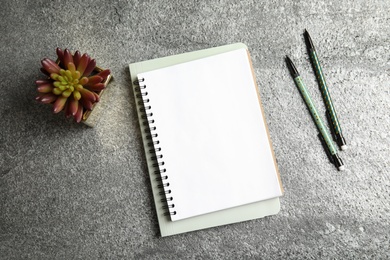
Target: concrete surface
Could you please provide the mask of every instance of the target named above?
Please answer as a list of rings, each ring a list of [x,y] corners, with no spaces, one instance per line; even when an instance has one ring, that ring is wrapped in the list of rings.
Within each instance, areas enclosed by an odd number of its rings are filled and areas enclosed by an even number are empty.
[[[1,1],[0,46],[0,114],[0,259],[288,259],[390,259],[390,201],[390,116],[390,2],[381,0],[333,1],[248,1],[18,1]],[[235,42],[245,42],[250,49],[268,123],[285,190],[280,214],[267,218],[160,239],[135,109],[134,94],[130,89],[128,63],[222,45]],[[95,128],[78,125],[60,115],[52,114],[51,107],[35,102],[35,80],[42,77],[39,71],[41,58],[48,57],[54,59],[56,46],[89,53],[101,66],[112,70],[114,78],[106,94],[98,123]],[[347,167],[346,172],[339,172],[329,163],[317,137],[317,131],[284,63],[284,57],[287,53],[296,64],[322,114],[325,109],[308,59],[302,34],[307,27],[316,45],[334,102],[350,149],[340,153]]]

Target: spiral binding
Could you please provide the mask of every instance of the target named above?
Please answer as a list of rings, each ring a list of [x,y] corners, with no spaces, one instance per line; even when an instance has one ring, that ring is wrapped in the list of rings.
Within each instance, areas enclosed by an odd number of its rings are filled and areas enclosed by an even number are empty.
[[[134,81],[136,97],[140,106],[139,112],[142,120],[142,125],[146,126],[145,133],[146,133],[147,145],[149,147],[149,151],[152,155],[150,159],[153,161],[152,166],[155,169],[153,173],[158,176],[154,179],[160,183],[157,187],[160,189],[159,195],[166,197],[160,200],[167,204],[162,208],[166,211],[164,215],[176,215],[176,211],[172,210],[176,207],[173,203],[173,198],[170,194],[172,193],[171,189],[169,188],[168,175],[166,175],[167,170],[164,168],[165,162],[162,160],[163,156],[161,147],[158,147],[159,144],[158,135],[155,131],[156,131],[155,120],[151,117],[153,117],[153,113],[151,111],[152,107],[148,104],[151,100],[146,96],[148,96],[147,87],[144,78],[140,78]]]

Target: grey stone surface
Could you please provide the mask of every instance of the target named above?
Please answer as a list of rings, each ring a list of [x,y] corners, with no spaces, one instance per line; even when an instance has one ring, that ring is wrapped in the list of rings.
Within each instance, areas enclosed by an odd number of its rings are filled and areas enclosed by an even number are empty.
[[[1,1],[0,46],[0,259],[261,259],[343,259],[390,259],[390,201],[390,116],[390,2],[381,0],[333,1],[168,1],[20,1]],[[128,63],[222,45],[235,42],[245,42],[249,47],[285,191],[280,213],[272,217],[160,239],[135,109],[134,95],[130,88]],[[56,46],[89,53],[101,66],[112,70],[114,78],[105,96],[99,122],[95,128],[78,125],[61,115],[53,115],[50,106],[36,103],[34,80],[42,77],[39,71],[41,58],[48,57],[54,59]],[[286,53],[294,60],[322,114],[324,107],[307,55],[302,34],[305,27],[310,32],[317,48],[337,111],[350,149],[340,153],[348,169],[340,173],[329,163],[317,137],[317,131],[284,63]]]

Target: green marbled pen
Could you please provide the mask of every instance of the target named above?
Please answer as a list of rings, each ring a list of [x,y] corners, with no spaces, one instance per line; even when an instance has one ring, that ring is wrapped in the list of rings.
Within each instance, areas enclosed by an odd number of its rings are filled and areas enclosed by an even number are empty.
[[[326,144],[329,153],[334,164],[340,171],[344,170],[344,166],[343,162],[339,156],[338,157],[337,151],[329,134],[323,122],[320,117],[318,112],[312,100],[310,95],[307,90],[295,66],[291,60],[287,55],[286,58],[286,62],[290,72],[308,108],[323,139]]]
[[[309,33],[305,29],[304,35],[305,41],[308,51],[309,56],[313,66],[320,88],[324,102],[325,102],[327,115],[330,119],[337,144],[339,145],[342,150],[346,150],[347,148],[346,142],[342,134],[342,132],[338,118],[330,95],[328,89],[322,69],[316,51]]]

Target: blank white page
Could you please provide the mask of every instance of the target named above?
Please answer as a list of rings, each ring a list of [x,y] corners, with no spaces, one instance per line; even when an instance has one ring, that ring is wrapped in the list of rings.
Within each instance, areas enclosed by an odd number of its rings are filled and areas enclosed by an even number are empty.
[[[169,178],[163,182],[170,185],[164,188],[172,192],[166,196],[173,198],[174,207],[169,210],[177,214],[171,216],[172,221],[178,220],[237,206],[281,196],[282,192],[275,163],[260,104],[257,88],[246,48],[229,52],[149,72],[139,74],[138,79],[145,79],[142,83],[146,88],[141,91],[145,94],[144,98],[150,101],[144,105],[152,107],[146,112],[154,114],[149,118],[155,121],[149,126],[157,128],[151,133],[159,135],[152,140],[160,142],[154,147],[162,149],[156,153],[164,156],[157,161],[165,163],[159,168],[167,170],[163,175]]]

